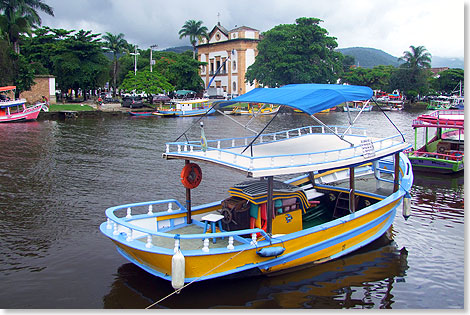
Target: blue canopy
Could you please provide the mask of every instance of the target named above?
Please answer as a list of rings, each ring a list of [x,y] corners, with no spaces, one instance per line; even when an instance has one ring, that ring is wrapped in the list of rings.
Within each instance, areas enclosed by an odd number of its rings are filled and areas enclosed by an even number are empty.
[[[321,111],[335,106],[348,101],[357,101],[370,99],[374,92],[368,87],[362,86],[327,84],[292,84],[277,88],[257,88],[247,93],[237,97],[229,101],[223,101],[219,103],[221,108],[238,102],[244,102],[263,103],[285,105],[301,110],[311,115]]]

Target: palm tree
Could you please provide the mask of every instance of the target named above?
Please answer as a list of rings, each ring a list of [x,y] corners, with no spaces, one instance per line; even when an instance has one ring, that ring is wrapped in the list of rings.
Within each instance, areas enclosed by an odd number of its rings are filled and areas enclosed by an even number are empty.
[[[38,10],[42,11],[54,17],[53,9],[48,5],[43,2],[43,0],[0,0],[0,11],[2,14],[0,21],[0,25],[2,31],[13,45],[15,53],[19,53],[19,47],[18,43],[20,34],[28,32],[32,27],[40,26],[42,21],[37,11]]]
[[[202,38],[210,39],[209,38],[208,31],[207,27],[203,26],[202,25],[202,21],[201,21],[190,20],[186,21],[182,28],[179,32],[180,37],[178,38],[182,39],[184,37],[189,36],[190,42],[193,47],[193,58],[196,59],[196,46],[197,40],[202,40]]]
[[[116,97],[116,86],[118,67],[118,54],[122,53],[126,49],[128,44],[124,37],[124,33],[119,33],[118,35],[114,35],[108,32],[101,37],[104,41],[104,46],[108,51],[113,53],[113,96]]]
[[[420,46],[416,47],[412,45],[410,45],[411,51],[405,51],[403,56],[398,59],[405,62],[403,66],[414,70],[426,68],[431,68],[431,55],[424,46]]]

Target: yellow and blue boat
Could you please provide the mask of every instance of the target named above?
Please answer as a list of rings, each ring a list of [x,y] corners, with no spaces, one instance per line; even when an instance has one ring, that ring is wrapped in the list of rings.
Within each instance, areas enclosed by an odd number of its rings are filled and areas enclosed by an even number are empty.
[[[162,157],[168,160],[177,159],[185,161],[181,176],[187,199],[183,204],[174,199],[138,202],[110,207],[106,211],[107,220],[100,225],[100,231],[115,244],[119,253],[131,262],[153,275],[171,281],[174,288],[180,290],[190,282],[219,278],[225,278],[271,274],[318,264],[346,255],[376,240],[390,228],[402,204],[405,218],[409,215],[410,190],[413,180],[412,166],[403,151],[411,147],[401,133],[383,138],[367,134],[366,130],[354,126],[352,119],[347,126],[310,125],[271,133],[259,132],[253,136],[224,139],[198,139],[167,143]],[[314,114],[347,101],[362,100],[372,97],[373,93],[369,87],[319,84],[296,84],[278,88],[258,88],[229,101],[219,101],[217,106],[222,107],[241,102],[265,103],[302,110],[318,122]],[[246,175],[248,180],[234,185],[228,191],[225,199],[195,206],[191,205],[191,190],[204,179],[198,161],[228,168]],[[381,163],[384,158],[391,162]]]

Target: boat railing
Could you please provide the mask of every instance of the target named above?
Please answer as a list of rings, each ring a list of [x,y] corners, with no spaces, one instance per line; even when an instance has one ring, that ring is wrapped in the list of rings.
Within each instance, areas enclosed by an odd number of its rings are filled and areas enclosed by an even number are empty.
[[[209,157],[210,153],[217,152],[215,156],[211,156],[227,163],[236,165],[240,168],[248,170],[264,170],[282,167],[295,167],[316,164],[328,163],[332,161],[339,161],[361,156],[364,154],[363,145],[357,145],[338,149],[315,152],[282,154],[256,157],[246,154],[241,154],[231,149],[245,147],[250,143],[252,137],[236,138],[216,140],[207,140],[207,148],[204,152],[201,143],[197,141],[183,142],[167,143],[166,148],[166,153],[171,155],[171,152],[186,153],[191,154],[195,152],[203,152],[203,155]],[[314,126],[312,127],[305,127],[264,135],[258,139],[259,143],[275,142],[290,138],[299,137],[308,134],[313,133],[313,128],[321,128],[321,133],[328,134],[328,129],[321,126]],[[377,139],[372,142],[373,148],[375,152],[381,151],[403,143],[401,135],[397,134],[386,138]],[[362,137],[366,138],[365,129],[362,134],[356,136]],[[338,132],[338,127],[332,127]],[[352,127],[349,134],[352,134]],[[228,140],[229,144],[225,145]]]
[[[278,132],[260,135],[254,144],[258,144],[270,142],[274,142],[314,133],[333,134],[324,126],[307,126]],[[238,137],[221,139],[211,140],[207,140],[208,147],[219,149],[231,149],[239,147],[246,147],[258,136],[248,136],[246,137]],[[365,128],[358,127],[338,126],[327,126],[337,134],[341,133],[347,130],[349,135],[361,135],[365,137],[367,134]],[[197,147],[200,145],[200,141],[186,141],[184,142],[171,142],[166,144],[166,153],[170,152],[172,148],[177,148],[179,153],[183,147]]]
[[[153,247],[167,247],[168,240],[164,246],[157,241],[158,237],[175,240],[175,247],[179,246],[181,240],[189,240],[200,239],[203,244],[202,250],[198,246],[193,249],[205,252],[209,251],[210,239],[228,238],[228,242],[227,249],[234,249],[234,239],[245,245],[257,244],[257,234],[261,234],[265,239],[269,240],[270,238],[264,230],[258,228],[233,231],[222,231],[214,233],[184,234],[173,234],[170,229],[186,225],[186,217],[187,209],[174,199],[152,201],[120,205],[106,209],[107,220],[104,227],[117,238],[121,237],[120,241],[124,241],[137,247],[142,246],[149,249]],[[204,224],[197,220],[193,219],[192,223],[204,229]],[[159,219],[166,224],[162,226],[158,226]],[[251,235],[251,240],[241,237],[245,235]],[[167,230],[169,232],[159,231],[159,230]],[[145,239],[144,243],[140,240]]]
[[[412,127],[416,128],[417,127],[426,127],[445,128],[463,128],[463,122],[458,121],[446,120],[439,120],[436,122],[432,121],[428,121],[425,118],[421,119],[414,119],[412,123]]]

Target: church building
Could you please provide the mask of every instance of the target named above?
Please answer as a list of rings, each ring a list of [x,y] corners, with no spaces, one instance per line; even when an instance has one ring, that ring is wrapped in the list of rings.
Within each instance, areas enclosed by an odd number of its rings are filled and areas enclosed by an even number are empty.
[[[201,77],[207,87],[212,77],[228,57],[229,59],[212,82],[208,90],[210,96],[220,96],[225,95],[233,97],[243,94],[255,88],[255,84],[251,85],[245,82],[245,76],[247,68],[255,62],[255,58],[258,52],[257,47],[260,40],[259,30],[244,26],[237,27],[229,31],[222,26],[220,22],[209,32],[209,40],[204,39],[198,43],[198,60],[202,62],[206,62],[208,66],[203,66],[200,72]]]

